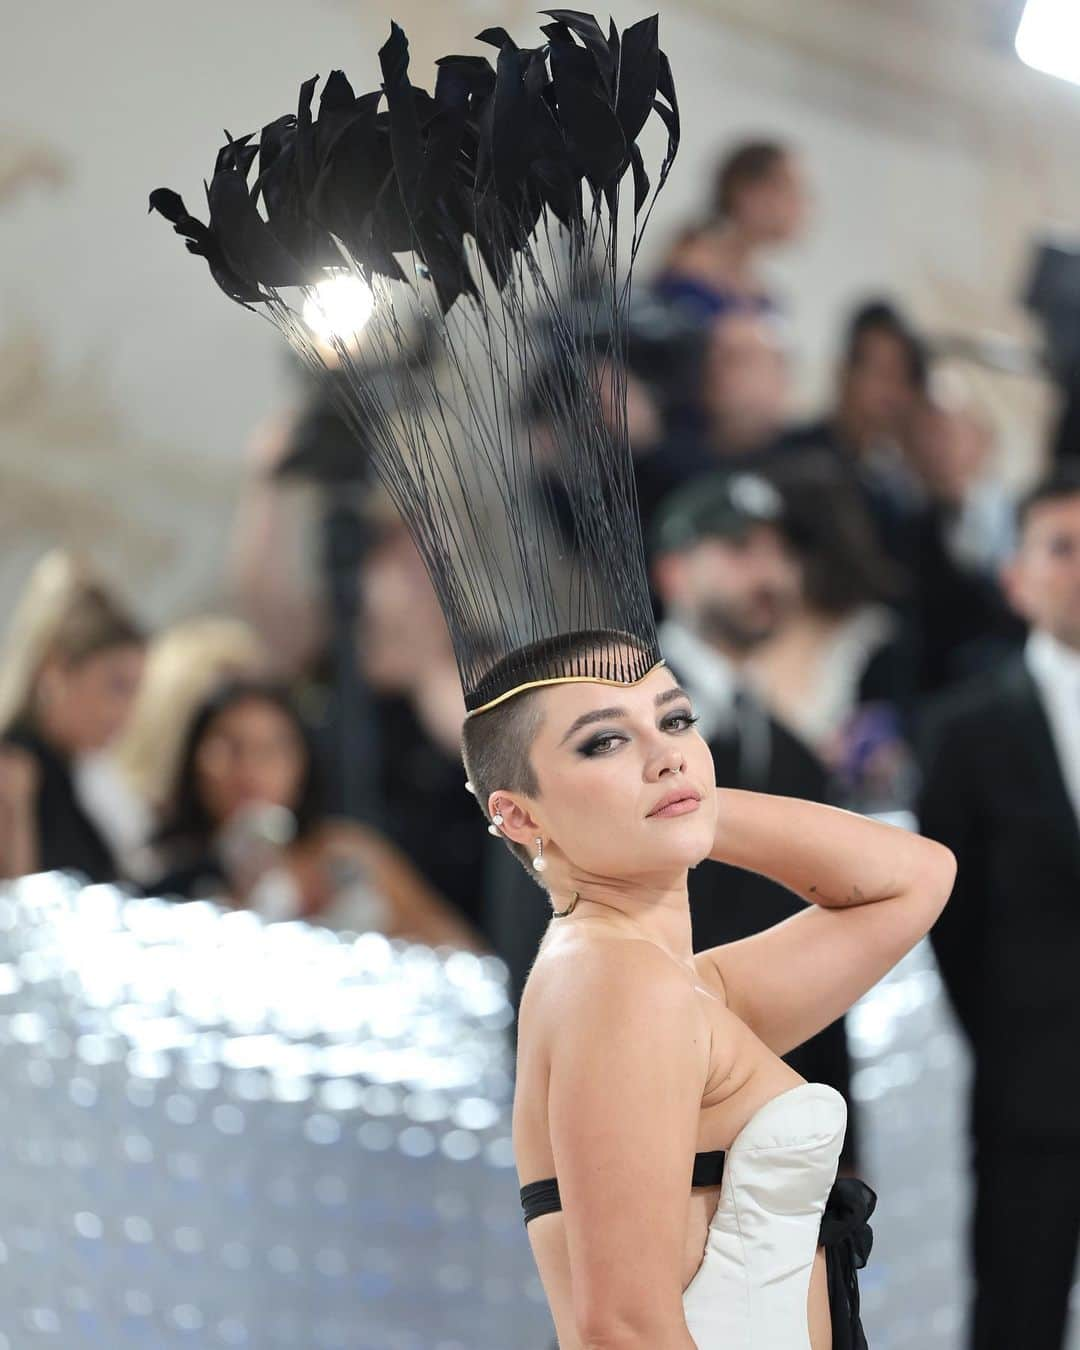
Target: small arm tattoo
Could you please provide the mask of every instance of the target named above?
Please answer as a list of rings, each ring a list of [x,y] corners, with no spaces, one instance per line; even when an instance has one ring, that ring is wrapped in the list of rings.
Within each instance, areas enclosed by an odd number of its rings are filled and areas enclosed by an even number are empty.
[[[824,901],[826,907],[856,907],[867,903],[865,894],[861,890],[858,885],[853,885],[846,899],[842,901]],[[808,888],[808,895],[817,896],[821,893],[815,883]]]

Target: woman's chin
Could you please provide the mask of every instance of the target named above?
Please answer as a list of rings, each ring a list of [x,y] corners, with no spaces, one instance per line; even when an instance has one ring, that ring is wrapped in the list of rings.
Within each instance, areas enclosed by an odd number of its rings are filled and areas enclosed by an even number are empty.
[[[687,831],[687,836],[680,851],[683,864],[689,868],[695,867],[709,858],[715,843],[715,827],[703,828],[702,823],[698,821],[698,828],[693,831]]]
[[[715,839],[715,829],[706,825],[694,814],[666,821],[663,836],[658,840],[654,834],[644,851],[661,866],[692,868],[709,856]]]

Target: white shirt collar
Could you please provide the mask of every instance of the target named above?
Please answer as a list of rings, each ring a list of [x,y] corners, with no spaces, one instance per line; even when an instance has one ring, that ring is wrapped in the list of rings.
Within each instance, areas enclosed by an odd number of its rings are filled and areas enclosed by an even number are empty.
[[[1080,822],[1080,653],[1062,643],[1047,632],[1035,630],[1030,634],[1025,647],[1025,662],[1035,682],[1044,706],[1063,779],[1077,817]]]
[[[1025,659],[1029,669],[1040,684],[1049,684],[1054,688],[1080,691],[1080,651],[1069,647],[1046,631],[1036,629],[1030,633],[1025,646]]]

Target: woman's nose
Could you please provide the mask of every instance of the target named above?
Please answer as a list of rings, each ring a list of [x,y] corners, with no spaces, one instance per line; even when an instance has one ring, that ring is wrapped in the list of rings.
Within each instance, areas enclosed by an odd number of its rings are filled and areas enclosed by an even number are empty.
[[[670,747],[659,753],[653,763],[654,774],[659,777],[667,773],[679,773],[685,770],[685,757],[681,750],[675,747]]]

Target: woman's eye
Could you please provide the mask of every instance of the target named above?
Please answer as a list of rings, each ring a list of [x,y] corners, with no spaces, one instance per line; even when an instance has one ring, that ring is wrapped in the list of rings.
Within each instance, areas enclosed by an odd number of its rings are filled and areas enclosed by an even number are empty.
[[[609,742],[616,741],[622,738],[613,734],[600,736],[587,743],[582,749],[583,754],[590,755],[595,753],[599,750],[602,754],[604,751],[600,748]]]
[[[685,712],[679,712],[673,714],[665,720],[665,726],[669,725],[673,722],[681,722],[685,724],[684,729],[688,729],[690,726],[699,721],[699,715],[695,715]]]

